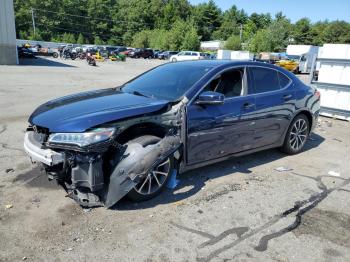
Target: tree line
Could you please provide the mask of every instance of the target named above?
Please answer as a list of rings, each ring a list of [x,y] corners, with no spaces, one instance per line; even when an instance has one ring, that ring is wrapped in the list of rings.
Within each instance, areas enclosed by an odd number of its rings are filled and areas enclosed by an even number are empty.
[[[273,16],[269,13],[253,13],[249,15],[242,9],[238,9],[234,4],[230,9],[223,11],[217,6],[213,0],[195,5],[191,5],[188,0],[44,0],[14,0],[16,27],[17,38],[26,39],[84,44],[109,45],[122,45],[142,48],[147,47],[165,50],[198,50],[200,46],[200,41],[215,40],[225,41],[225,48],[235,50],[248,50],[252,52],[270,51],[275,52],[283,51],[288,44],[304,44],[321,45],[325,43],[350,43],[350,24],[344,21],[330,21],[326,20],[313,23],[307,18],[302,18],[293,24],[281,11]],[[34,34],[32,22],[33,15],[36,29]]]

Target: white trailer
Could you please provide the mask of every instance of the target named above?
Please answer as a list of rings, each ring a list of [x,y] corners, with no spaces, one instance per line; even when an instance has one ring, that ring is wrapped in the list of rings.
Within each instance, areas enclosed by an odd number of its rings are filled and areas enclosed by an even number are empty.
[[[287,55],[289,59],[295,60],[299,62],[298,71],[300,73],[310,73],[313,59],[317,55],[319,47],[318,46],[306,45],[289,45],[287,46],[286,55]]]
[[[311,71],[310,77],[310,81],[321,93],[321,115],[342,119],[350,121],[350,44],[324,44],[321,51],[319,52],[319,56],[315,59],[313,69],[317,63],[318,77],[317,81],[313,80],[314,75]]]

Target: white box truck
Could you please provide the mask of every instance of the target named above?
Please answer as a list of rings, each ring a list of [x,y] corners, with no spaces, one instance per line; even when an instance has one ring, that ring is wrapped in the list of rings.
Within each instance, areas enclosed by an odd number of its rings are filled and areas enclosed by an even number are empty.
[[[306,45],[288,45],[287,47],[286,54],[288,58],[288,59],[296,61],[299,63],[298,68],[298,73],[310,73],[311,69],[312,63],[314,56],[317,56],[319,47],[318,46]]]

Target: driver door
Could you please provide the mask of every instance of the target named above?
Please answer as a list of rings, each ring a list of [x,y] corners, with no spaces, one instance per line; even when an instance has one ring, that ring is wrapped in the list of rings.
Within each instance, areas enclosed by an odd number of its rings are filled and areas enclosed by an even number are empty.
[[[225,95],[224,103],[220,105],[202,105],[196,104],[196,98],[187,106],[187,164],[194,164],[219,158],[252,148],[252,142],[254,134],[254,124],[255,96],[248,95],[247,76],[246,68],[236,68],[224,72],[219,76],[210,82],[201,92],[212,91],[221,93]]]

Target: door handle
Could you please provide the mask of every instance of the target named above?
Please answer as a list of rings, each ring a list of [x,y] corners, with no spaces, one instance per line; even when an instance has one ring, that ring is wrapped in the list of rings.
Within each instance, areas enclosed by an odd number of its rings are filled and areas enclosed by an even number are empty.
[[[246,102],[246,103],[243,104],[242,108],[245,109],[249,109],[255,106],[255,104]]]
[[[285,101],[290,100],[292,98],[292,94],[286,94],[288,95],[284,95],[283,98]]]

